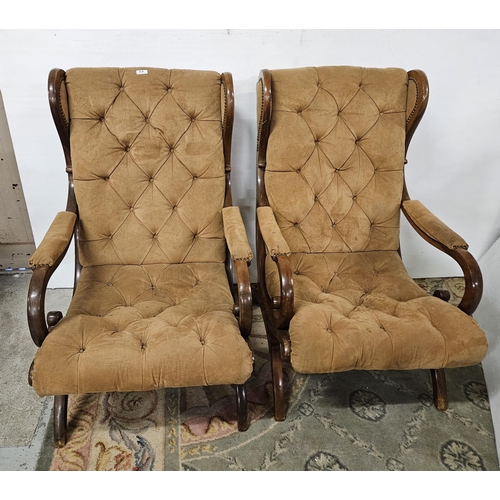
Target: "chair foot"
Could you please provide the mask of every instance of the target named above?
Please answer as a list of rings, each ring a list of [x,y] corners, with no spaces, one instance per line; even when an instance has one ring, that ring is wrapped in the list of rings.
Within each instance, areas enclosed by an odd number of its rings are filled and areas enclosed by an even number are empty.
[[[65,446],[67,439],[67,415],[68,399],[68,395],[59,395],[54,397],[54,447],[59,448]]]
[[[433,398],[435,407],[440,411],[445,411],[448,407],[447,394],[447,390],[445,374],[444,369],[430,369],[433,388]]]
[[[284,390],[284,384],[283,367],[279,345],[270,345],[272,379],[273,385],[274,409],[275,421],[284,421],[286,417],[286,412]]]
[[[246,390],[245,385],[237,385],[236,388],[237,412],[238,418],[238,431],[245,431],[249,428],[248,421],[247,409]]]

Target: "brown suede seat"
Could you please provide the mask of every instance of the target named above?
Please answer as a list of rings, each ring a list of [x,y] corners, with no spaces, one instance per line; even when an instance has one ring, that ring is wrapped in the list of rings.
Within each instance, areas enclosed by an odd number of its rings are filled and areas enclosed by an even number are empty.
[[[29,261],[33,271],[28,300],[28,320],[32,337],[38,348],[30,372],[30,382],[39,395],[54,395],[54,434],[56,446],[65,445],[68,394],[143,391],[163,388],[228,384],[235,387],[239,431],[248,427],[245,383],[253,370],[253,354],[249,339],[252,325],[252,295],[248,267],[253,256],[239,208],[231,203],[231,144],[234,115],[234,94],[231,74],[211,71],[155,68],[74,68],[67,71],[56,69],[49,74],[49,102],[65,155],[69,184],[67,208],[58,214]],[[75,242],[75,292],[65,318],[59,311],[44,315],[44,296],[49,279],[63,258],[73,237]]]
[[[408,275],[397,252],[374,252],[317,254],[294,254],[289,258],[294,275],[295,313],[290,323],[289,334],[292,345],[291,364],[296,371],[302,373],[326,373],[350,370],[425,369],[461,366],[480,362],[484,357],[486,349],[483,332],[474,320],[455,307],[423,291]],[[267,276],[267,289],[275,295],[279,295],[279,277],[276,271]],[[466,337],[462,333],[464,328],[470,333]]]
[[[173,387],[245,383],[252,371],[252,355],[240,332],[233,310],[233,298],[229,289],[224,265],[215,263],[132,266],[115,266],[109,265],[84,268],[76,292],[66,316],[46,339],[38,352],[32,375],[34,389],[41,395],[72,394],[117,391],[142,391],[168,387]]]
[[[263,311],[272,363],[275,418],[282,421],[286,415],[283,362],[288,360],[298,373],[330,373],[352,370],[395,370],[430,369],[436,407],[442,411],[448,407],[444,369],[478,364],[487,352],[487,337],[471,316],[481,299],[482,279],[479,267],[463,239],[416,200],[410,199],[404,177],[407,149],[426,108],[428,100],[428,81],[423,71],[394,68],[368,68],[344,66],[325,66],[269,70],[262,70],[257,85],[258,110],[257,157],[257,231],[258,299]],[[443,290],[430,297],[411,279],[402,262],[400,247],[400,213],[425,240],[457,261],[464,273],[465,291],[458,308],[447,303],[449,292]]]

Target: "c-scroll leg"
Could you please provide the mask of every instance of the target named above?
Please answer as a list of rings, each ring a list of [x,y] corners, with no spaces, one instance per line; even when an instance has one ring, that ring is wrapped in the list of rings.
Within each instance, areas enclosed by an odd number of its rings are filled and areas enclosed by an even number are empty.
[[[433,389],[433,398],[435,407],[440,411],[445,411],[448,407],[446,379],[444,369],[431,369],[431,377]],[[434,291],[433,295],[438,298],[446,302],[449,302],[451,295],[449,291],[444,289],[439,289]]]
[[[54,447],[60,448],[66,445],[67,439],[67,419],[68,399],[68,395],[58,395],[54,397]]]
[[[437,409],[441,411],[445,411],[448,407],[447,394],[447,390],[445,374],[444,369],[430,369],[433,388],[433,396],[434,404]]]
[[[271,362],[271,371],[273,388],[274,406],[274,415],[276,421],[284,421],[286,417],[286,411],[284,389],[284,384],[283,365],[281,357],[281,352],[279,343],[270,335],[268,337]]]
[[[246,395],[246,390],[245,385],[236,385],[237,414],[238,418],[238,431],[246,431],[248,428],[247,402]]]

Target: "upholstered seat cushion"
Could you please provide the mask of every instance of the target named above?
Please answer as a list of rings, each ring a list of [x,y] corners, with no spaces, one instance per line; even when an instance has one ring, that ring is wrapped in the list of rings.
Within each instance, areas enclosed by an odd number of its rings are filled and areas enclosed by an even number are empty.
[[[479,363],[485,356],[487,345],[485,335],[474,320],[457,308],[424,292],[409,276],[397,252],[393,251],[311,254],[295,253],[290,256],[294,279],[295,301],[295,314],[290,323],[289,333],[292,344],[291,363],[296,371],[304,373],[322,373],[361,369],[406,369],[455,367]],[[266,283],[272,296],[279,296],[279,281],[276,266],[268,256]]]
[[[84,268],[74,297],[66,316],[50,333],[37,353],[33,367],[33,386],[39,395],[71,394],[112,391],[142,391],[164,387],[245,383],[252,373],[252,353],[239,331],[238,324],[232,309],[234,301],[228,286],[227,274],[223,263],[197,263],[193,264],[122,265],[105,265]]]

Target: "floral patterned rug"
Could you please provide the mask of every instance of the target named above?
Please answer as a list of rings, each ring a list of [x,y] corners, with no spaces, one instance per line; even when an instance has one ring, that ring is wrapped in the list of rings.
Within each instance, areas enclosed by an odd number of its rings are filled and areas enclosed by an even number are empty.
[[[255,371],[247,386],[250,426],[246,432],[238,432],[236,423],[235,392],[231,387],[186,388],[130,393],[111,393],[69,397],[69,439],[65,448],[54,450],[52,443],[52,421],[49,425],[36,470],[352,470],[365,471],[392,470],[499,470],[487,392],[481,365],[447,371],[449,410],[439,413],[432,404],[432,388],[428,370],[353,372],[311,376],[296,374],[288,366],[286,372],[288,412],[285,422],[276,422],[272,416],[272,394],[266,337],[260,311],[255,307],[252,337],[255,354]],[[458,278],[415,280],[431,294],[435,288],[448,288],[455,304],[463,292],[463,281]]]

